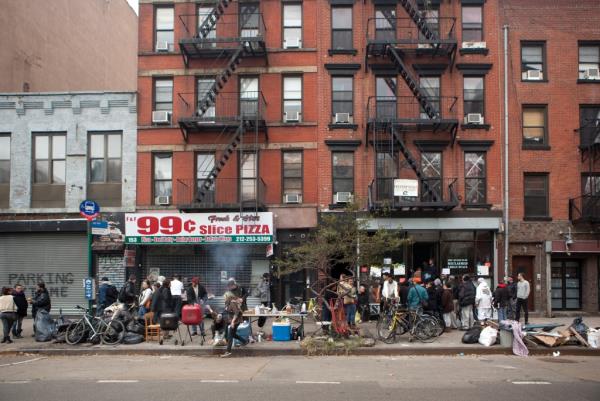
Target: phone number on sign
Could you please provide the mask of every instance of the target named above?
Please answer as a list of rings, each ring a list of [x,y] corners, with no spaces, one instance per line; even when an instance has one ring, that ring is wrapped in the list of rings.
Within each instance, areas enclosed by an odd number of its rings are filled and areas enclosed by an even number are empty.
[[[246,242],[261,243],[266,242],[264,243],[272,242],[272,240],[271,236],[236,236],[238,237],[234,237],[234,242]]]

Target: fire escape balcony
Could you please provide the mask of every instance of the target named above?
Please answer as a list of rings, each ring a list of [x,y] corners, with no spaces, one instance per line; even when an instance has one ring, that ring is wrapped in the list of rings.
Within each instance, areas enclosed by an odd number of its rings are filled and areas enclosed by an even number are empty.
[[[198,192],[204,182],[203,177],[197,180],[191,179],[176,179],[175,200],[179,210],[186,211],[219,210],[252,210],[259,211],[267,209],[265,202],[267,187],[262,178],[227,178],[218,176],[215,180],[213,184],[208,191],[205,191],[202,197],[202,201],[198,201]]]
[[[385,210],[398,211],[414,211],[423,210],[448,211],[458,206],[459,202],[456,186],[457,178],[431,178],[426,180],[431,192],[425,193],[421,183],[420,188],[420,195],[416,197],[395,196],[394,189],[396,178],[375,178],[368,187],[368,204],[371,211]]]
[[[569,220],[573,223],[583,223],[596,224],[600,223],[600,195],[595,195],[587,194],[576,198],[569,199]]]

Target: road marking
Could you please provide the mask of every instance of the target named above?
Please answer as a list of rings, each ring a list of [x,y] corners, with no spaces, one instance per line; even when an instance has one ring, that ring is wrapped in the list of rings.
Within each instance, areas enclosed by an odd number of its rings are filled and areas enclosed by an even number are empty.
[[[44,357],[38,357],[40,358],[36,358],[29,360],[21,361],[12,363],[12,365],[16,365],[28,363],[34,362],[40,360],[47,359]]]
[[[97,383],[137,383],[140,381],[138,380],[98,380]]]
[[[341,384],[340,382],[330,381],[296,381],[296,384]]]
[[[547,385],[551,384],[550,382],[542,381],[513,381],[512,384],[523,385]]]
[[[199,382],[204,383],[237,383],[240,381],[238,380],[202,380]]]
[[[22,380],[20,381],[4,381],[1,383],[6,384],[26,384],[32,382],[29,380]]]
[[[518,369],[518,368],[513,366],[507,365],[494,365],[493,367],[504,369],[510,370],[511,369]]]

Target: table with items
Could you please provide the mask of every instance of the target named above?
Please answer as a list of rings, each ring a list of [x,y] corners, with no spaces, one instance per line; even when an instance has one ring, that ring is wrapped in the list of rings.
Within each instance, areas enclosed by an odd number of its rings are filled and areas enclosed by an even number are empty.
[[[243,313],[243,318],[248,320],[251,328],[253,322],[257,322],[261,318],[274,318],[275,320],[286,319],[299,324],[298,330],[297,332],[300,339],[304,338],[304,319],[307,313],[290,313],[285,311],[273,312],[268,312],[268,311],[257,313],[254,311],[248,311]],[[278,324],[274,321],[274,325]]]

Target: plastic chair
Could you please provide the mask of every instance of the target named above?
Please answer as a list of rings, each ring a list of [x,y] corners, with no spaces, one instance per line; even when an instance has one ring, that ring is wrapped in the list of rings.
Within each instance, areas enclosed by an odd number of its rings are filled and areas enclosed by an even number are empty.
[[[149,312],[144,315],[145,327],[145,341],[157,341],[162,343],[162,332],[159,324],[154,324],[153,321],[154,316],[154,312]]]

